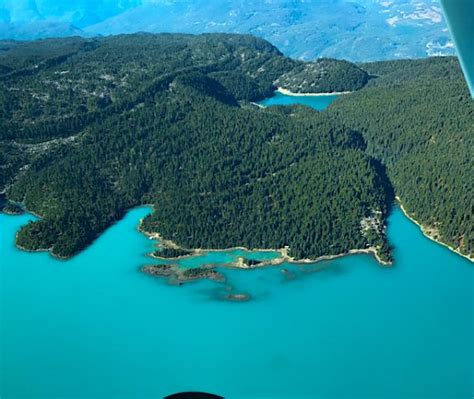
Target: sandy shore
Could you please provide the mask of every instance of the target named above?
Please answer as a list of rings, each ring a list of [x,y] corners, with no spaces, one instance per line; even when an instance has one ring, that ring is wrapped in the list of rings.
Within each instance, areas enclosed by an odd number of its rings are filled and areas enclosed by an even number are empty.
[[[339,254],[333,255],[324,255],[319,257],[315,259],[303,259],[299,260],[291,257],[287,257],[284,261],[289,263],[296,264],[303,264],[316,263],[321,261],[337,259],[342,257],[360,254],[364,254],[373,255],[379,264],[383,266],[392,266],[392,262],[388,262],[381,259],[377,250],[377,248],[373,247],[362,249],[352,249],[347,252]]]
[[[338,92],[318,93],[295,93],[287,89],[282,88],[278,87],[276,91],[282,94],[289,96],[302,96],[300,97],[308,96],[312,96],[316,97],[321,96],[328,96],[337,95],[348,94],[352,93],[350,91]]]
[[[312,259],[297,259],[288,255],[288,248],[278,249],[250,249],[243,247],[234,247],[236,248],[218,249],[203,249],[201,248],[193,250],[191,254],[175,258],[161,258],[153,254],[149,254],[151,257],[162,260],[177,260],[188,257],[198,256],[204,253],[220,252],[221,253],[230,252],[236,250],[242,250],[249,253],[268,252],[275,252],[281,254],[278,258],[262,261],[256,265],[247,265],[244,261],[244,257],[238,257],[236,261],[227,267],[246,269],[251,269],[272,266],[277,266],[286,263],[297,265],[312,264],[358,254],[364,254],[373,255],[379,264],[386,267],[392,266],[392,263],[381,259],[376,248],[372,247],[364,249],[353,249],[341,254],[329,255],[325,255]]]
[[[397,195],[396,199],[402,211],[407,218],[419,227],[425,237],[447,248],[453,252],[459,255],[472,262],[474,262],[474,258],[468,255],[462,253],[458,250],[447,244],[435,238],[429,233],[428,228],[420,223],[410,215],[406,209],[400,199]]]

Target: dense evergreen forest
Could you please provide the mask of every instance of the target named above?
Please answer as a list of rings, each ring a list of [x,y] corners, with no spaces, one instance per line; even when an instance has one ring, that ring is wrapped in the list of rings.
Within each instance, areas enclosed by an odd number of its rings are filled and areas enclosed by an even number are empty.
[[[356,65],[345,62],[322,60],[323,70],[287,58],[266,41],[245,35],[166,35],[137,34],[95,39],[70,38],[29,42],[0,42],[0,186],[9,200],[20,203],[43,218],[24,227],[17,236],[18,245],[28,249],[50,249],[55,256],[68,257],[80,251],[128,209],[141,204],[154,204],[154,213],[145,219],[143,227],[186,248],[223,248],[241,246],[252,248],[290,248],[290,255],[301,259],[341,253],[356,248],[377,247],[382,258],[390,260],[390,250],[384,234],[386,218],[394,197],[393,187],[409,211],[425,224],[436,227],[443,240],[472,254],[472,185],[468,177],[472,167],[472,105],[455,59],[444,59]],[[335,102],[327,111],[321,113],[303,106],[260,108],[249,103],[270,95],[285,79],[298,84],[297,90],[320,91],[359,91]]]
[[[249,36],[227,35],[131,35],[92,40],[74,39],[4,44],[0,64],[12,69],[2,75],[2,154],[5,164],[2,177],[9,199],[23,203],[27,208],[42,216],[41,220],[28,225],[18,233],[18,245],[30,249],[51,248],[54,255],[68,257],[80,250],[131,207],[145,203],[154,203],[155,211],[143,224],[147,230],[156,231],[186,248],[224,248],[237,245],[252,248],[280,248],[289,245],[291,255],[299,258],[341,253],[353,248],[379,247],[385,257],[389,257],[383,229],[383,222],[392,198],[383,167],[364,152],[365,144],[359,133],[343,128],[325,115],[303,107],[279,108],[263,110],[248,103],[273,93],[275,80],[298,65],[265,41]]]
[[[471,98],[457,59],[449,57],[422,60],[387,62],[381,62],[361,65],[370,75],[375,76],[365,88],[336,102],[329,112],[337,121],[343,121],[346,127],[360,131],[367,143],[367,152],[387,166],[389,178],[408,213],[424,226],[431,235],[467,255],[474,255],[474,102]]]
[[[284,88],[297,93],[305,93],[338,92],[359,90],[367,84],[369,77],[368,73],[359,67],[347,61],[330,59],[320,59],[313,62],[298,62],[294,68],[277,79],[275,83],[280,87]]]

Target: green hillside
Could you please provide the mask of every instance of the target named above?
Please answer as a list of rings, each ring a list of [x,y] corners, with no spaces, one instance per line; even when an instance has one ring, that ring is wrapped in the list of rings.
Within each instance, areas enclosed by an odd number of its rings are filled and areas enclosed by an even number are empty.
[[[320,59],[313,62],[301,62],[294,68],[277,79],[276,84],[280,87],[298,93],[317,93],[338,92],[359,90],[367,84],[369,76],[366,71],[347,61],[328,59]]]
[[[244,246],[250,248],[288,248],[295,258],[312,258],[376,246],[382,259],[390,260],[390,249],[385,237],[386,219],[396,193],[409,213],[429,229],[431,234],[466,254],[473,254],[472,210],[473,132],[474,108],[455,58],[361,64],[329,60],[308,64],[288,59],[266,41],[245,35],[162,35],[140,34],[86,40],[77,38],[23,43],[3,42],[0,46],[0,187],[9,200],[19,202],[43,218],[24,227],[17,236],[18,245],[28,249],[50,249],[55,256],[70,257],[87,246],[107,227],[122,217],[126,209],[143,204],[153,204],[155,212],[145,220],[144,228],[187,249]],[[261,109],[249,103],[271,95],[277,84],[284,81],[294,91],[358,91],[339,99],[323,113],[302,106]]]
[[[367,152],[385,164],[391,181],[397,194],[408,213],[425,226],[430,235],[467,255],[474,253],[474,179],[474,105],[457,60],[450,57],[408,61],[384,62],[361,65],[371,74],[377,76],[366,88],[335,103],[330,112],[337,120],[362,133],[367,143]]]

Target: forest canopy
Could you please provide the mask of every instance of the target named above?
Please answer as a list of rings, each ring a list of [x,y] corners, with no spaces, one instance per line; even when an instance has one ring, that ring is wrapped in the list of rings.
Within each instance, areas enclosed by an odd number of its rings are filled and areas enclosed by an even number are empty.
[[[20,43],[3,41],[0,46],[0,185],[9,200],[23,205],[43,218],[20,229],[16,242],[26,249],[50,249],[55,256],[70,257],[88,245],[106,228],[121,217],[128,208],[143,204],[154,204],[154,211],[142,225],[187,249],[244,246],[250,248],[288,248],[295,258],[309,258],[374,247],[383,259],[390,260],[390,250],[385,235],[386,219],[396,193],[410,212],[422,222],[437,229],[441,239],[465,253],[472,253],[472,190],[468,177],[472,169],[472,106],[457,61],[453,58],[355,65],[344,61],[324,60],[309,65],[285,57],[268,42],[248,35],[167,35],[137,34],[94,39],[69,38]],[[358,91],[337,101],[323,113],[302,106],[261,108],[250,104],[269,95],[291,77],[291,82],[309,82],[309,88],[299,83],[290,90]]]

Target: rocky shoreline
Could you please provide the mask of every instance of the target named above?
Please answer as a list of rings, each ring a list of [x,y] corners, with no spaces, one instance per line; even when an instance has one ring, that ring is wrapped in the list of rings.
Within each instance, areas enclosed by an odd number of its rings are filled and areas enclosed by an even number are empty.
[[[227,267],[243,269],[249,269],[270,266],[277,266],[286,263],[298,265],[307,264],[311,264],[327,260],[331,260],[351,255],[362,254],[366,254],[373,255],[377,262],[384,267],[389,267],[393,265],[392,260],[387,261],[381,258],[378,248],[372,247],[357,249],[352,249],[343,253],[331,255],[325,255],[312,259],[297,259],[289,255],[289,247],[277,249],[250,249],[243,247],[235,247],[224,249],[205,249],[201,248],[193,249],[186,249],[169,240],[163,240],[159,233],[152,233],[145,231],[140,223],[138,230],[151,239],[160,241],[159,246],[163,250],[172,250],[180,254],[182,250],[183,255],[174,257],[173,258],[160,256],[160,251],[153,252],[148,256],[163,261],[176,261],[185,258],[190,258],[204,253],[221,252],[240,250],[248,252],[274,252],[280,254],[277,258],[269,260],[256,260],[241,256],[236,259],[236,261],[225,265]]]
[[[423,235],[429,239],[447,248],[453,252],[457,254],[474,263],[474,259],[472,255],[464,254],[457,249],[443,242],[440,238],[436,237],[432,230],[428,227],[424,225],[419,222],[412,216],[408,212],[401,201],[400,197],[397,196],[396,199],[399,204],[400,208],[406,217],[415,224],[419,227]]]

